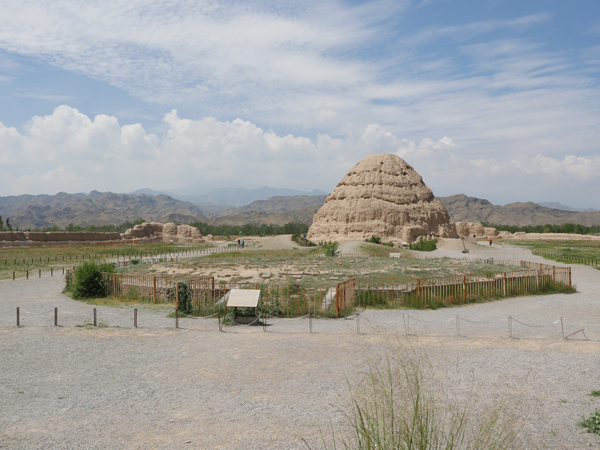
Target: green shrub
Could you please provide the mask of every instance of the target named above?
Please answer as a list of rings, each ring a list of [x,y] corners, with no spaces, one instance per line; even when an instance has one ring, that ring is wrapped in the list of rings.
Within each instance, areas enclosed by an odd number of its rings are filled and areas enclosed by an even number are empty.
[[[387,246],[392,248],[394,247],[394,243],[392,242],[388,242],[390,243],[384,243],[381,245]]]
[[[409,244],[409,249],[411,250],[424,251],[432,251],[436,249],[437,239],[427,240],[420,236],[419,241],[415,243]]]
[[[377,244],[381,244],[382,242],[381,237],[380,237],[373,235],[369,238],[364,240],[367,242]]]
[[[323,245],[324,252],[326,256],[334,257],[338,255],[339,255],[340,251],[338,250],[339,246],[339,242],[334,242],[327,244]]]
[[[586,429],[589,433],[600,434],[600,409],[596,409],[596,411],[586,418],[585,415],[579,425]]]
[[[318,245],[313,242],[302,236],[302,234],[297,233],[292,235],[292,241],[293,241],[302,246],[309,247]]]
[[[192,315],[192,304],[191,291],[188,284],[184,281],[180,281],[177,285],[178,289],[178,311],[184,314],[188,315]]]
[[[104,262],[89,261],[81,264],[75,270],[70,281],[67,277],[65,290],[71,292],[73,297],[77,299],[84,298],[95,298],[106,297],[107,293],[107,285],[101,273],[113,273],[115,269],[113,264]]]

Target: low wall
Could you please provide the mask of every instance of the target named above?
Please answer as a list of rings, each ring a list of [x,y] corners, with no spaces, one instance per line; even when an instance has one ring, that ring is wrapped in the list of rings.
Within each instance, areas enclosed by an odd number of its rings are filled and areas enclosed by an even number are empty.
[[[4,231],[0,233],[0,241],[16,242],[20,241],[41,242],[57,242],[72,241],[76,242],[87,241],[113,241],[122,239],[120,234],[116,232],[26,232]]]

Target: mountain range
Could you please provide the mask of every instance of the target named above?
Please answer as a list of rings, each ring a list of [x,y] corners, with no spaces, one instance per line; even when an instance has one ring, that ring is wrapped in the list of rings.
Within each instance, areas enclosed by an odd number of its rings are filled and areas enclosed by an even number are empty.
[[[165,194],[179,200],[186,201],[199,205],[205,204],[205,208],[217,206],[240,207],[247,205],[259,200],[266,200],[275,197],[304,196],[310,196],[327,195],[327,193],[316,189],[311,192],[281,188],[274,188],[267,186],[254,189],[234,188],[224,188],[213,190],[207,193],[201,194],[190,194],[189,190],[157,191],[148,188],[140,189],[130,194],[137,194],[156,195]]]
[[[491,224],[514,225],[520,226],[529,225],[538,225],[572,223],[589,226],[600,224],[600,212],[582,212],[545,207],[532,202],[520,203],[513,203],[502,206],[494,205],[486,200],[460,194],[452,196],[438,198],[446,207],[450,216],[454,221],[469,222],[485,222]]]
[[[71,223],[82,226],[95,225],[117,224],[142,218],[147,221],[189,223],[200,221],[215,225],[221,224],[238,225],[249,223],[261,223],[282,225],[288,222],[304,223],[310,225],[314,214],[324,203],[326,195],[306,195],[274,196],[265,200],[257,200],[243,206],[217,205],[207,202],[196,204],[163,194],[151,195],[147,193],[125,194],[104,193],[93,191],[89,194],[27,195],[0,197],[0,216],[10,219],[12,226],[22,229],[47,227],[53,224],[64,228]],[[536,225],[574,223],[590,226],[600,224],[600,211],[584,212],[546,207],[532,202],[510,204],[502,206],[494,205],[486,200],[460,194],[448,197],[439,197],[454,221],[483,222],[506,225]],[[233,195],[234,202],[243,203],[248,190],[213,190],[217,199]],[[244,194],[235,198],[235,192]]]

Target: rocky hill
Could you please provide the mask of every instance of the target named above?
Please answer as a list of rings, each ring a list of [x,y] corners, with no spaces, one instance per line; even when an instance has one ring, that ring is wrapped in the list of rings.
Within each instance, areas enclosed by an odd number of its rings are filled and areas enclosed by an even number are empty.
[[[439,197],[440,201],[445,205],[451,218],[456,222],[484,222],[492,224],[513,225],[519,226],[572,223],[590,226],[600,224],[600,212],[586,212],[568,211],[545,207],[532,202],[520,203],[514,203],[502,206],[494,205],[486,200],[460,194],[448,197]]]
[[[47,227],[53,224],[64,228],[71,223],[82,226],[95,225],[117,224],[142,218],[148,221],[161,221],[168,222],[170,218],[177,217],[180,223],[202,220],[204,214],[198,207],[188,202],[184,202],[165,195],[156,196],[103,193],[94,190],[89,194],[71,194],[61,193],[54,195],[28,195],[0,197],[0,215],[5,218],[9,217],[13,227],[17,226],[22,229]]]
[[[249,205],[238,208],[232,208],[225,210],[217,211],[211,214],[205,213],[209,218],[207,222],[214,225],[218,224],[239,225],[247,223],[251,223],[283,225],[289,222],[297,223],[312,224],[313,216],[324,203],[326,195],[309,196],[305,195],[299,196],[279,196],[264,200],[255,201]]]

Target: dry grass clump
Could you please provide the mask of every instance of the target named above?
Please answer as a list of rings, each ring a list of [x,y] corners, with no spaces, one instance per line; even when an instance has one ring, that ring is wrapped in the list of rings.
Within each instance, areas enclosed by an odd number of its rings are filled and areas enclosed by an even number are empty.
[[[322,448],[373,450],[505,450],[522,447],[517,438],[528,418],[522,403],[520,392],[508,392],[501,395],[494,395],[483,399],[471,391],[464,401],[459,397],[449,395],[435,378],[425,355],[405,351],[371,364],[365,379],[357,383],[348,382],[350,394],[350,403],[347,409],[347,430],[335,431],[331,425],[331,435],[327,436],[319,426]],[[308,448],[313,448],[305,441]]]

